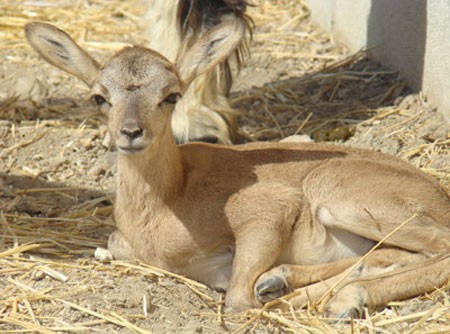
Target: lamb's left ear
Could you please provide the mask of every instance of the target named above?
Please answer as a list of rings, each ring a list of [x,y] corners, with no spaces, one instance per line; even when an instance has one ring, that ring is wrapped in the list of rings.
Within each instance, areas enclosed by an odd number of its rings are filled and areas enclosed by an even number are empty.
[[[41,22],[33,22],[25,24],[25,33],[29,43],[46,61],[59,68],[81,79],[90,87],[91,87],[99,69],[100,65],[86,52],[77,44],[73,40],[67,33],[49,24]]]
[[[234,52],[244,37],[245,27],[241,21],[233,18],[226,21],[218,25],[209,31],[196,42],[186,53],[182,58],[177,60],[177,66],[182,80],[187,86],[199,75],[205,72],[223,61]]]

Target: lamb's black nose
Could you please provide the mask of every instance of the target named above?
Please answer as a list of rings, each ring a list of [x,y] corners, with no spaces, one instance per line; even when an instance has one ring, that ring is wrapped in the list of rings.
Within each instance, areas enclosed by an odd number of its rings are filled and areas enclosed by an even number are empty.
[[[134,124],[133,125],[129,125],[125,124],[121,129],[120,132],[124,135],[128,137],[130,139],[135,139],[141,137],[143,133],[143,129],[140,127]]]

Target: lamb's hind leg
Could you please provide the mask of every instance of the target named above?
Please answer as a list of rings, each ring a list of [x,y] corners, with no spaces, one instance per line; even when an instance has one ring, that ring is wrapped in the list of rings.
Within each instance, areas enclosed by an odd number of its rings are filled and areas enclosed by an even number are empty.
[[[417,263],[425,259],[424,255],[397,249],[386,248],[377,250],[364,259],[359,265],[351,269],[350,267],[360,261],[360,257],[346,259],[330,263],[306,266],[290,265],[283,265],[275,268],[261,276],[256,286],[258,292],[258,284],[266,284],[273,281],[274,274],[279,279],[285,282],[286,286],[297,287],[304,286],[296,290],[297,296],[290,299],[290,304],[297,308],[303,307],[310,303],[315,303],[329,292],[336,295],[330,303],[328,309],[329,313],[341,317],[358,313],[362,307],[371,303],[368,297],[373,292],[366,292],[354,283],[377,274],[392,272],[397,268]],[[270,300],[271,295],[269,291],[264,296],[264,302]],[[277,290],[272,285],[266,289]],[[280,295],[271,296],[275,298]]]
[[[368,276],[364,275],[341,286],[334,297],[328,303],[326,309],[327,314],[331,316],[336,316],[341,318],[360,314],[362,306],[373,309],[379,306],[383,306],[393,300],[401,300],[419,295],[428,292],[445,284],[448,280],[450,276],[450,254],[433,257],[421,262],[389,271],[389,270],[371,273]]]
[[[380,306],[392,300],[413,296],[430,291],[430,287],[439,287],[449,275],[448,260],[443,260],[436,263],[431,260],[422,260],[431,256],[447,256],[450,252],[450,198],[433,180],[409,166],[396,162],[391,162],[392,165],[361,161],[340,161],[322,168],[318,168],[305,179],[305,193],[310,202],[314,216],[325,228],[338,229],[353,233],[371,240],[380,241],[389,235],[384,244],[411,252],[411,258],[415,258],[418,252],[424,267],[418,266],[417,270],[408,270],[409,265],[399,269],[394,266],[403,266],[394,258],[391,262],[393,266],[384,270],[391,272],[380,274],[370,270],[354,283],[349,282],[339,290],[329,305],[330,312],[335,313],[345,305],[348,307],[337,315],[345,316],[349,309],[362,307],[360,305]],[[365,283],[374,275],[378,278],[374,280],[380,284]],[[331,191],[325,193],[320,190],[325,187]],[[345,296],[352,296],[351,301]],[[366,177],[373,174],[373,178]]]
[[[340,161],[332,165],[318,168],[305,179],[305,194],[311,205],[312,213],[319,223],[326,228],[336,229],[346,231],[374,241],[380,241],[402,224],[400,228],[385,240],[385,244],[415,252],[429,255],[444,254],[450,251],[450,198],[438,184],[423,174],[409,166],[396,166],[396,168],[386,165],[363,161]],[[374,175],[370,179],[367,175]],[[326,193],[321,190],[328,189]]]

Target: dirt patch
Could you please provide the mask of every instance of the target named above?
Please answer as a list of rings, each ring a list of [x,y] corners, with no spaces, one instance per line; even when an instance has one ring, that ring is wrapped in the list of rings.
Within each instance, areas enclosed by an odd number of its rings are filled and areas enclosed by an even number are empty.
[[[444,332],[448,331],[448,287],[417,299],[393,303],[387,308],[353,324],[337,325],[316,315],[312,309],[289,313],[252,311],[246,314],[223,314],[223,295],[193,281],[141,264],[132,264],[116,261],[106,264],[94,260],[93,253],[97,246],[105,247],[108,234],[114,229],[111,218],[115,171],[114,154],[103,144],[106,132],[101,116],[86,99],[86,89],[83,84],[46,64],[25,43],[21,26],[29,19],[50,21],[67,30],[101,60],[124,43],[144,43],[139,17],[143,12],[141,0],[131,1],[92,1],[88,2],[48,1],[46,6],[34,6],[32,1],[12,5],[0,4],[0,31],[1,46],[0,85],[0,278],[0,331],[54,333],[90,332],[105,333],[224,333],[228,332],[269,333],[303,332],[308,333],[349,332]],[[233,89],[232,102],[240,111],[239,132],[243,141],[278,140],[293,134],[307,134],[316,140],[379,150],[400,156],[438,178],[446,190],[450,189],[449,162],[450,128],[420,94],[411,94],[396,73],[367,60],[363,54],[349,55],[346,50],[309,20],[308,11],[302,1],[261,1],[248,10],[256,24],[251,58],[240,74]]]

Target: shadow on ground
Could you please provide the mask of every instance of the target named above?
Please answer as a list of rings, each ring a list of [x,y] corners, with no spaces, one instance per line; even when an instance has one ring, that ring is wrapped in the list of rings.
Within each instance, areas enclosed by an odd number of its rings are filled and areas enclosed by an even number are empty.
[[[235,92],[232,97],[233,106],[241,111],[239,130],[245,141],[262,140],[277,140],[295,134],[307,134],[316,141],[344,141],[353,135],[355,126],[362,121],[372,117],[381,108],[394,105],[409,91],[399,77],[398,73],[381,68],[378,64],[366,58],[365,54],[361,52],[314,73],[266,83],[261,86],[254,87]],[[256,78],[252,82],[264,82],[263,78]]]
[[[105,246],[107,238],[113,228],[108,219],[112,213],[111,201],[105,193],[94,190],[75,187],[69,187],[60,183],[47,182],[29,177],[0,173],[0,237],[0,251],[11,248],[16,244],[22,245],[29,243],[40,244],[31,253],[38,254],[44,254],[51,257],[58,256],[66,257],[92,254],[96,247]]]

